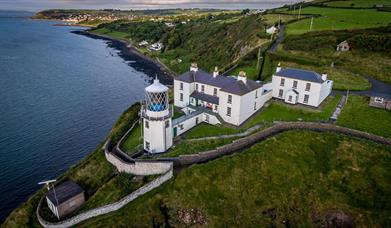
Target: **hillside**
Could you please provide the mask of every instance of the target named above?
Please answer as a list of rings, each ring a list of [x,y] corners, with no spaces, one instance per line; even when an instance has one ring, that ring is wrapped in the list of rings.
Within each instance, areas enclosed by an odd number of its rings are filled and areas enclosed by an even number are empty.
[[[202,69],[211,70],[217,65],[222,69],[226,69],[239,59],[249,53],[256,48],[268,44],[269,40],[265,33],[265,23],[258,15],[248,16],[244,16],[233,14],[220,14],[222,15],[210,16],[212,15],[197,19],[185,24],[179,24],[172,28],[167,28],[163,22],[115,22],[108,24],[103,24],[90,32],[94,33],[111,36],[127,40],[136,44],[143,40],[154,42],[158,41],[162,42],[165,48],[159,53],[145,53],[151,55],[157,57],[171,69],[178,73],[181,73],[187,70],[191,62],[197,62]]]

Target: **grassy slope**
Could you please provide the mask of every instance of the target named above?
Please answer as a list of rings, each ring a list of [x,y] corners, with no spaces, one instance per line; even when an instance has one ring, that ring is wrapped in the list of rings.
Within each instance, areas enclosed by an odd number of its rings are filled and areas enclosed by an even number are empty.
[[[235,226],[246,227],[283,226],[283,221],[289,220],[290,226],[318,226],[324,223],[325,214],[330,210],[340,209],[353,218],[356,226],[385,227],[390,218],[391,202],[389,197],[391,190],[390,180],[391,168],[391,148],[381,146],[363,141],[335,135],[300,131],[286,133],[269,139],[264,142],[252,147],[240,154],[226,157],[204,164],[193,166],[183,171],[172,181],[156,190],[149,193],[117,212],[89,220],[78,227],[150,227],[154,225],[163,225],[166,221],[172,226],[185,226],[178,217],[178,210],[197,209],[210,227]]]
[[[391,12],[380,12],[373,9],[338,9],[334,8],[314,7],[307,7],[302,9],[301,14],[308,14],[321,15],[321,17],[314,18],[313,29],[312,31],[327,30],[353,29],[357,29],[370,28],[384,26],[388,25],[391,21]],[[287,28],[287,34],[301,34],[309,31],[311,19],[307,19],[298,21],[288,25]],[[293,13],[293,11],[285,11],[289,13]]]
[[[231,23],[220,23],[216,22],[196,24],[191,26],[185,26],[177,28],[174,32],[180,37],[181,44],[173,49],[170,49],[161,54],[159,57],[163,62],[176,72],[181,73],[188,70],[190,63],[194,61],[198,63],[199,67],[211,72],[216,65],[220,68],[224,68],[228,66],[237,59],[245,55],[255,47],[259,45],[264,44],[269,41],[266,39],[260,39],[256,34],[264,33],[263,26],[260,20],[255,16],[249,16],[240,19]],[[176,59],[181,59],[182,63],[177,63]]]
[[[391,111],[382,109],[375,108],[368,105],[369,101],[369,98],[359,96],[355,95],[350,95],[348,101],[341,114],[336,124],[368,132],[386,137],[391,138]]]

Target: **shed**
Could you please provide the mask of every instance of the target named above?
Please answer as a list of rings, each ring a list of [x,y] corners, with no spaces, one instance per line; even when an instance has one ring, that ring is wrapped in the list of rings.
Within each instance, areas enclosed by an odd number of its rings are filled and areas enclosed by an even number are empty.
[[[391,110],[391,94],[375,93],[373,94],[371,94],[369,104],[369,106],[374,107],[381,108],[389,110]]]
[[[48,206],[55,216],[59,219],[63,218],[67,215],[75,211],[82,206],[85,201],[84,190],[80,186],[75,183],[71,181],[65,181],[57,186],[51,187],[46,194],[46,198]]]
[[[347,41],[345,39],[344,41],[337,45],[337,46],[336,50],[339,51],[343,51],[341,52],[348,51],[350,50],[350,47]]]

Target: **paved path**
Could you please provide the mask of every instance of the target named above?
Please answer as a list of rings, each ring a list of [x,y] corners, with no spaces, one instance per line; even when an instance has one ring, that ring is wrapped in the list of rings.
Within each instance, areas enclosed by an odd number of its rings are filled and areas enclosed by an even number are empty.
[[[278,45],[282,42],[285,36],[285,25],[283,24],[280,25],[280,29],[278,35],[278,36],[274,43],[270,48],[269,51],[273,53],[277,50]]]

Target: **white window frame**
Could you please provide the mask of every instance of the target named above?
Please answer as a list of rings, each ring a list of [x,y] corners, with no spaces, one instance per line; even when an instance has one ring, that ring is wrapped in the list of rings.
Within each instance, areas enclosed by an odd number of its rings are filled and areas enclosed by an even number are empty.
[[[231,113],[232,115],[231,111],[232,113],[231,107],[227,107],[227,111],[226,115],[230,117],[231,117]]]
[[[308,104],[310,96],[307,94],[305,94],[304,97],[303,103]],[[307,96],[307,101],[306,99]]]
[[[228,104],[232,104],[232,95],[229,94],[228,97],[227,102]]]
[[[183,83],[181,81],[180,86],[180,90],[183,90]]]

